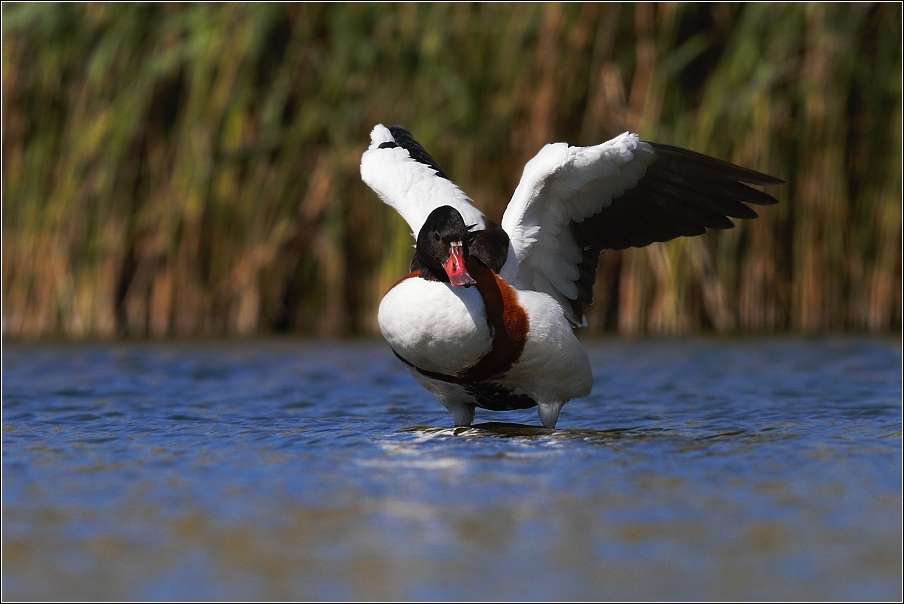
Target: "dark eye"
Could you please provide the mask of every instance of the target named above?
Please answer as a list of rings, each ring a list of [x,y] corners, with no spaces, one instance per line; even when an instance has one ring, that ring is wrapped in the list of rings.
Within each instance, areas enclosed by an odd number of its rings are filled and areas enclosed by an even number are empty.
[[[433,236],[435,241],[440,241],[441,238],[439,234],[438,233],[434,233]]]

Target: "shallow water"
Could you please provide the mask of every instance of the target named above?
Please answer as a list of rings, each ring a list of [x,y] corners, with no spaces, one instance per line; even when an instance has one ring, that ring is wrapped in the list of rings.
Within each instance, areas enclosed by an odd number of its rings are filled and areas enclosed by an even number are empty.
[[[6,345],[3,352],[3,599],[8,600],[420,599],[606,599],[757,599],[899,600],[902,594],[901,342],[888,339],[778,339],[606,340],[587,343],[596,378],[592,396],[565,405],[556,431],[541,428],[534,410],[478,414],[475,428],[451,430],[451,417],[407,372],[382,342],[330,343],[279,340],[182,344]]]

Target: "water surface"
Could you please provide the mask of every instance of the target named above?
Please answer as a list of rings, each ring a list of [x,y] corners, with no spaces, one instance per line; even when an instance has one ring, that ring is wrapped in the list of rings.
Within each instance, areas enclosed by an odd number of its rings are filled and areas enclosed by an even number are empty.
[[[757,599],[900,600],[902,575],[901,350],[899,341],[861,338],[779,339],[607,340],[586,343],[596,377],[592,396],[564,406],[557,431],[541,428],[535,410],[494,413],[478,410],[475,428],[452,430],[450,415],[415,382],[382,342],[333,343],[275,340],[190,343],[83,345],[5,345],[3,353],[3,597],[7,600],[420,599],[608,600]]]

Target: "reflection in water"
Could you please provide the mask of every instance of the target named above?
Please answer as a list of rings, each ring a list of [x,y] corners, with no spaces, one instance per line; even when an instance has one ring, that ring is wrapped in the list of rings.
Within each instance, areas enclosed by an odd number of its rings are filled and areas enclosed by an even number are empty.
[[[733,429],[709,431],[697,429],[693,430],[650,427],[614,428],[600,430],[575,428],[556,429],[513,423],[488,422],[467,427],[449,427],[413,426],[401,429],[398,433],[418,434],[426,437],[441,436],[468,438],[509,438],[544,439],[548,442],[575,441],[602,446],[609,446],[622,442],[639,442],[657,439],[680,451],[699,450],[716,443],[725,442],[736,444],[769,442],[795,437],[794,431],[785,426],[768,426],[754,430]]]
[[[533,411],[479,414],[476,426],[452,429],[446,411],[413,381],[381,344],[310,344],[275,341],[182,345],[6,346],[3,361],[3,595],[5,599],[195,599],[422,599],[895,599],[901,595],[901,354],[897,343],[857,339],[777,340],[606,341],[588,345],[596,378],[593,396],[566,404],[558,431],[539,427]]]

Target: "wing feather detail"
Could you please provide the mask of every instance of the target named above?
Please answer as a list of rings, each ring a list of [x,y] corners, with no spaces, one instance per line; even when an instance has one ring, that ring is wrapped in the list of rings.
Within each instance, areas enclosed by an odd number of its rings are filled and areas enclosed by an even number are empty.
[[[772,187],[784,183],[779,179],[688,150],[640,141],[635,134],[625,133],[611,141],[592,147],[570,147],[564,143],[546,145],[527,165],[501,223],[511,240],[510,261],[503,266],[501,276],[517,289],[532,289],[547,293],[558,301],[573,326],[585,325],[582,303],[591,303],[600,250],[645,246],[679,237],[704,234],[707,228],[727,229],[735,226],[730,218],[754,219],[758,214],[745,204],[765,205],[778,203],[773,197],[743,183]]]
[[[408,224],[415,239],[427,217],[434,209],[446,205],[457,208],[467,225],[476,225],[475,229],[485,229],[484,214],[472,205],[470,198],[448,179],[433,159],[407,130],[399,126],[388,128],[379,123],[371,132],[371,144],[362,156],[361,173],[363,181],[375,191],[382,201],[396,210]]]

